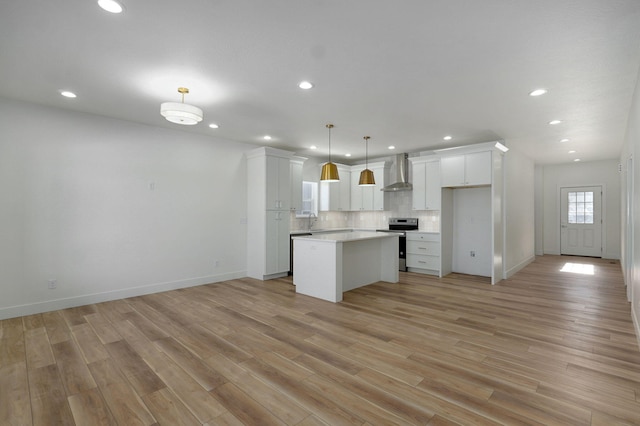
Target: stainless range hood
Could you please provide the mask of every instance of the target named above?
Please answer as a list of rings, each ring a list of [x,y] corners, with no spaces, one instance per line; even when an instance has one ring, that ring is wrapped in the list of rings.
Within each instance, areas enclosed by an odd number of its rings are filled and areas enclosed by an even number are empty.
[[[393,163],[392,168],[395,168],[395,180],[390,184],[381,189],[381,191],[389,192],[404,191],[409,191],[413,189],[412,184],[408,182],[408,155],[409,154],[405,153],[395,155],[394,165]]]

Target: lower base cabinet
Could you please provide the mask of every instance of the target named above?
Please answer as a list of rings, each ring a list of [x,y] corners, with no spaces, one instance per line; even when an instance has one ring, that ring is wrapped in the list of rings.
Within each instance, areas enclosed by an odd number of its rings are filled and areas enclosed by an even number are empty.
[[[410,272],[415,272],[433,275],[441,276],[440,234],[427,232],[407,232],[406,243],[406,261],[407,267]]]

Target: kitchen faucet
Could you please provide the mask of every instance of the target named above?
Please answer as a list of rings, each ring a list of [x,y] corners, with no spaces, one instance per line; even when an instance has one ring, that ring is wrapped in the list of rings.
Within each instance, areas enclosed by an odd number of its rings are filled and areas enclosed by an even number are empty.
[[[311,231],[311,229],[314,223],[316,222],[317,218],[316,214],[312,212],[309,212],[308,219],[308,231]],[[312,220],[312,215],[314,219]]]

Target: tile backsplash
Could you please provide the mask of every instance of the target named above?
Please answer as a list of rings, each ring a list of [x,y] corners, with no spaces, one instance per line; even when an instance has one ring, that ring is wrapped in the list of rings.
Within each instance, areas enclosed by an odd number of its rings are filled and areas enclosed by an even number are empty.
[[[411,206],[412,200],[410,191],[404,192],[388,193],[389,210],[381,211],[359,211],[349,212],[331,211],[319,212],[318,218],[311,218],[314,223],[311,229],[338,229],[342,228],[365,229],[386,229],[388,226],[388,219],[391,217],[417,217],[419,220],[419,228],[421,231],[436,232],[440,232],[440,211],[420,211],[412,210]],[[291,230],[295,231],[308,230],[309,217],[297,218],[293,212],[291,215]]]

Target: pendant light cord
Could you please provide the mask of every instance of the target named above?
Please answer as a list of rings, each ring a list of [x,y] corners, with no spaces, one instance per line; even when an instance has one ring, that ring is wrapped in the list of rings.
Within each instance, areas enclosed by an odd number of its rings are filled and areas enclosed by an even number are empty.
[[[329,149],[329,163],[331,163],[331,129],[334,127],[333,124],[327,124],[326,126],[329,130],[329,145],[328,143]]]
[[[369,136],[365,136],[364,138],[366,143],[366,155],[365,159],[366,163],[366,167],[364,168],[368,169],[368,141],[370,138]]]

